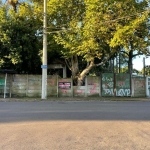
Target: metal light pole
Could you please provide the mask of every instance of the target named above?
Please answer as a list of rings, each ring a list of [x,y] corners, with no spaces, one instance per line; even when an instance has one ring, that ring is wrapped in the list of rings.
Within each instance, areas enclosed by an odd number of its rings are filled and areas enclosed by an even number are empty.
[[[47,97],[47,0],[44,0],[44,11],[43,26],[43,65],[41,66],[42,70],[42,92],[41,99],[46,99]]]

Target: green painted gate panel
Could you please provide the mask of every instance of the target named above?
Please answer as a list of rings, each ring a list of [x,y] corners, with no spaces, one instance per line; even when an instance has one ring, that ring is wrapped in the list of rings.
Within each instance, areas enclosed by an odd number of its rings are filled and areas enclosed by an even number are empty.
[[[0,86],[4,86],[5,84],[5,79],[0,79]]]
[[[130,88],[131,90],[130,85],[130,74],[123,74],[119,73],[121,74],[116,74],[116,96],[131,96],[131,95]]]
[[[3,94],[4,92],[5,80],[6,79],[0,79],[0,94]]]
[[[114,74],[112,73],[103,73],[102,76],[102,90],[101,93],[102,91],[102,96],[114,96]]]

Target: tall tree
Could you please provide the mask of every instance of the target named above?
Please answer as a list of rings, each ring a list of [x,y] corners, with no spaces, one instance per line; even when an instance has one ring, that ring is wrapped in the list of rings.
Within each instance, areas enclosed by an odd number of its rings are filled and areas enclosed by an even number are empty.
[[[78,80],[78,85],[82,85],[84,78],[93,67],[103,65],[115,53],[119,53],[118,47],[124,47],[128,51],[136,50],[140,51],[142,50],[146,50],[147,42],[144,37],[148,37],[148,30],[144,28],[149,16],[149,12],[147,9],[149,3],[145,0],[138,2],[134,0],[128,0],[124,1],[116,0],[92,0],[68,0],[67,2],[64,0],[59,1],[51,0],[49,3],[49,15],[54,16],[50,18],[55,26],[60,26],[65,25],[63,32],[59,33],[55,37],[56,41],[64,46],[65,50],[62,51],[62,53],[66,59],[66,61],[69,61],[71,71],[74,78],[77,76]],[[79,70],[78,57],[87,64],[83,70]]]
[[[10,68],[15,70],[19,72],[34,73],[40,73],[41,71],[40,67],[41,63],[41,59],[39,53],[41,49],[42,45],[41,40],[40,41],[41,36],[39,36],[37,32],[41,25],[41,21],[35,16],[32,13],[33,9],[32,5],[28,5],[27,3],[23,5],[19,5],[17,13],[12,9],[8,10],[5,6],[1,7],[0,12],[1,10],[1,14],[0,16],[2,20],[0,24],[0,35],[1,39],[0,43],[2,47],[1,48],[0,58],[1,60],[1,67],[6,68]]]

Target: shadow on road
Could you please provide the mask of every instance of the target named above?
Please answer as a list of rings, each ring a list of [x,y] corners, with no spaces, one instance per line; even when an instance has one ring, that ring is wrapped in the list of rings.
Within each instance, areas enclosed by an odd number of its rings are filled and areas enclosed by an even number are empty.
[[[45,101],[41,102],[0,102],[0,123],[18,122],[29,121],[38,121],[69,120],[76,120],[80,121],[85,120],[95,120],[93,121],[98,120],[96,121],[103,120],[109,120],[136,121],[150,121],[150,102],[136,102],[138,101],[130,102],[103,102],[97,101],[83,102],[64,102],[48,102]]]

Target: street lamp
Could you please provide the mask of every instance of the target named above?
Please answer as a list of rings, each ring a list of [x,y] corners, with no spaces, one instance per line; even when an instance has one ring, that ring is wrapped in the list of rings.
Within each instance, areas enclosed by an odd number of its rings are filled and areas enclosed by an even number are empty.
[[[42,64],[43,63],[41,67],[42,69],[42,90],[41,99],[46,99],[47,97],[47,0],[44,0],[44,10],[43,25],[43,60]]]

